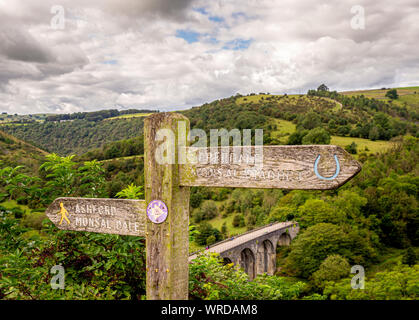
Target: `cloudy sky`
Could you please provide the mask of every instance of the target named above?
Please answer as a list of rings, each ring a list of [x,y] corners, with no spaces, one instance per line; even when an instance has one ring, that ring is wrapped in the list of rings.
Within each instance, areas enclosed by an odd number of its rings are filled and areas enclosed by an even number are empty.
[[[239,93],[246,94],[253,92],[288,93],[303,93],[325,82],[333,90],[342,90],[419,85],[419,0],[382,1],[261,0],[34,0],[0,1],[0,111],[9,113],[72,112],[105,109],[149,108],[164,110],[182,109]]]

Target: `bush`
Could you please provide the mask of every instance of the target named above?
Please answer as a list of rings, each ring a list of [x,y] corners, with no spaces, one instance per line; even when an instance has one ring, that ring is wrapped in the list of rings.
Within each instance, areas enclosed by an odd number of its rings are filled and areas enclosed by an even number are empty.
[[[275,300],[296,299],[300,294],[305,285],[301,282],[290,282],[285,278],[274,276],[268,276],[264,275],[256,277],[253,281],[248,281],[248,276],[244,271],[239,269],[232,264],[224,265],[218,254],[211,253],[198,256],[190,265],[189,286],[190,298],[209,300]]]
[[[206,241],[206,245],[208,245],[208,246],[213,244],[217,241],[215,236],[213,235],[212,235],[208,237]]]
[[[357,146],[355,142],[353,142],[349,145],[345,146],[345,150],[351,154],[357,154]]]
[[[371,247],[367,234],[363,234],[349,228],[350,232],[346,233],[341,226],[328,223],[320,223],[308,228],[299,234],[297,238],[291,243],[291,251],[287,259],[287,267],[290,271],[294,271],[299,276],[306,278],[318,270],[324,259],[333,254],[339,254],[349,259],[351,263],[363,264],[367,262],[366,259],[374,256],[375,252]]]
[[[321,264],[319,270],[313,273],[312,277],[314,284],[318,287],[323,287],[327,281],[336,281],[340,279],[349,275],[350,271],[350,265],[346,259],[339,255],[329,255]]]
[[[215,202],[212,200],[208,200],[204,202],[201,208],[203,219],[205,219],[209,220],[216,217],[218,214],[218,209]]]
[[[334,208],[327,202],[323,200],[317,199],[308,199],[303,205],[299,207],[298,211],[298,216],[297,220],[302,227],[306,227],[314,225],[318,223],[330,223],[339,224],[340,222],[344,222],[345,217],[343,212],[334,210]]]
[[[399,97],[396,89],[392,89],[387,91],[385,96],[393,100],[395,99],[399,99],[397,98]]]
[[[330,134],[324,129],[319,127],[309,131],[302,139],[302,144],[306,145],[309,144],[329,144],[331,140]]]
[[[374,278],[366,279],[365,282],[365,289],[361,290],[355,290],[351,288],[351,279],[347,278],[343,279],[338,282],[328,282],[325,287],[323,294],[334,300],[338,299],[357,300],[417,300],[419,297],[419,265],[417,264],[411,267],[404,265],[399,265],[392,269],[383,272],[379,272],[375,274]]]
[[[205,222],[199,225],[197,231],[200,232],[195,235],[195,242],[199,245],[207,245],[207,241],[209,237],[213,236],[215,237],[215,241],[214,242],[222,240],[221,232],[217,229],[212,227],[209,223]]]
[[[235,215],[232,222],[233,227],[241,227],[245,226],[245,220],[243,216],[244,215],[239,214],[237,215]]]
[[[402,258],[402,263],[411,266],[415,265],[417,261],[417,256],[413,248],[411,247],[409,247],[404,254]]]

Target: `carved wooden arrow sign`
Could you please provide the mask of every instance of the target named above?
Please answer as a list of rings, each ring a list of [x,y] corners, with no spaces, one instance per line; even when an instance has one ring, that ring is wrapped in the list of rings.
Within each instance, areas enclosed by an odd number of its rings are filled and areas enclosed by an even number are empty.
[[[47,217],[60,229],[67,230],[126,235],[141,236],[145,236],[146,214],[145,200],[104,199],[78,198],[56,198],[46,211]]]
[[[306,189],[334,189],[344,184],[358,173],[361,169],[361,165],[348,153],[339,146],[329,145],[293,145],[291,146],[259,146],[204,148],[186,148],[186,164],[180,166],[180,185],[187,186],[228,187],[257,188]]]

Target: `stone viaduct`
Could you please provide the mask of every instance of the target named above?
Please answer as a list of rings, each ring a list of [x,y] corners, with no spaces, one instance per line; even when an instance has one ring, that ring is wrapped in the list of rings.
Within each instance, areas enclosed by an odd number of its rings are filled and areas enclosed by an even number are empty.
[[[290,244],[291,240],[295,238],[299,230],[298,222],[290,222],[285,222],[275,223],[252,230],[238,236],[235,236],[210,246],[206,251],[218,253],[225,263],[233,263],[236,265],[240,265],[249,276],[252,280],[256,275],[266,273],[272,276],[276,270],[276,250],[277,246],[285,246]],[[189,257],[189,261],[195,259],[199,253],[194,253]]]

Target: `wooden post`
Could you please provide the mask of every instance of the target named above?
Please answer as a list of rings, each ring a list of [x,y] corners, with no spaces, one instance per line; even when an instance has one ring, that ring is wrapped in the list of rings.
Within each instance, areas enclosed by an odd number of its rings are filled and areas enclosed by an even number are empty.
[[[144,130],[145,161],[144,165],[145,175],[145,199],[147,204],[154,200],[161,200],[167,205],[168,215],[165,221],[161,223],[154,223],[147,218],[146,229],[146,252],[147,270],[146,283],[148,300],[188,300],[188,268],[189,234],[189,187],[181,187],[179,175],[179,154],[178,146],[186,146],[187,142],[186,138],[189,131],[189,119],[177,113],[157,113],[145,119]],[[156,141],[162,128],[166,132],[171,131],[173,135],[166,136],[166,140],[172,138],[174,143],[165,155],[169,157],[173,155],[174,163],[170,164],[160,164],[156,157],[156,152],[161,147],[162,141]],[[179,132],[181,128],[186,128],[185,132]]]

